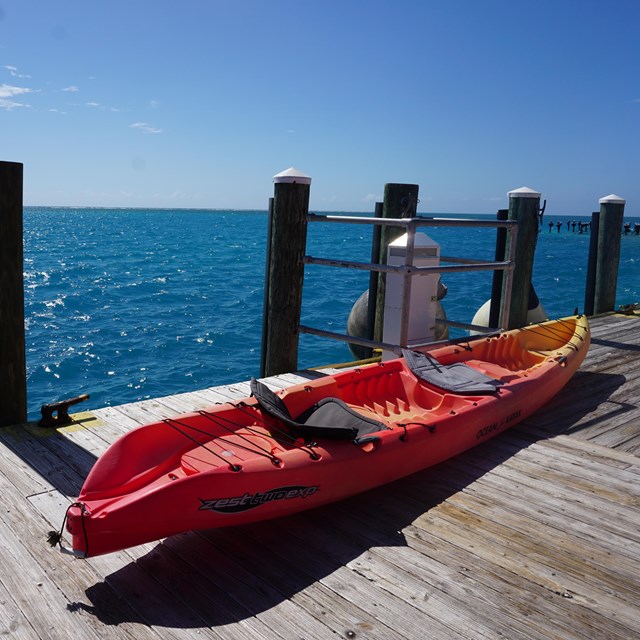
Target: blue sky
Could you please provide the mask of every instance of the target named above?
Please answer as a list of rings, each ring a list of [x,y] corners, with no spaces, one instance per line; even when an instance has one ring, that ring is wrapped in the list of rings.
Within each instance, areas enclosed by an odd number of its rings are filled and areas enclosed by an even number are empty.
[[[420,184],[420,212],[491,213],[508,205],[507,191],[526,185],[542,192],[550,214],[590,214],[601,197],[614,192],[627,200],[626,214],[640,216],[640,0],[423,0],[271,0],[122,0],[96,1],[0,0],[0,158],[25,164],[25,205],[144,207],[266,208],[274,174],[293,165],[311,176],[311,208],[318,210],[371,211],[388,181]]]

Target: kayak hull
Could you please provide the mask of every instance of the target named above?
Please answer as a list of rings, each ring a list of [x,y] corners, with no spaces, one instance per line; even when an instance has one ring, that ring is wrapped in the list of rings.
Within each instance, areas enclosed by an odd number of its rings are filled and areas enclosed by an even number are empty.
[[[444,366],[460,362],[500,382],[499,392],[483,395],[453,394],[416,378],[403,358],[341,372],[289,388],[277,394],[294,415],[327,397],[339,398],[360,414],[378,421],[386,427],[358,445],[349,440],[318,440],[314,442],[290,434],[252,398],[142,426],[119,438],[98,460],[86,480],[76,503],[68,511],[67,526],[75,553],[86,557],[116,551],[185,531],[238,525],[284,516],[340,500],[435,465],[493,437],[521,421],[552,399],[572,376],[585,357],[589,344],[589,328],[585,317],[573,317],[442,347],[429,352]]]

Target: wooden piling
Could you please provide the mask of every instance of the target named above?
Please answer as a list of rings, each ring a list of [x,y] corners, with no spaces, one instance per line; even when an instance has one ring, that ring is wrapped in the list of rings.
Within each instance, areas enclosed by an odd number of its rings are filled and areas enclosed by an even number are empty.
[[[534,256],[538,233],[538,219],[541,193],[525,187],[509,192],[509,210],[508,219],[518,221],[518,227],[516,245],[516,264],[514,269],[509,317],[507,329],[512,329],[527,325],[528,306],[533,268]]]
[[[382,218],[410,218],[417,216],[417,207],[419,186],[413,184],[385,183],[382,213]],[[375,340],[379,342],[382,341],[386,278],[384,274],[378,274],[378,287],[376,301],[376,311],[374,332]],[[402,228],[391,226],[381,226],[379,264],[387,265],[387,246],[406,231]]]
[[[594,315],[595,291],[595,286],[598,250],[599,222],[600,211],[592,212],[592,216],[590,226],[590,239],[588,260],[586,277],[584,311],[585,315],[590,316]]]
[[[0,426],[7,426],[25,422],[27,418],[26,365],[25,354],[23,259],[23,165],[19,163],[0,161],[0,263]]]
[[[267,272],[268,287],[265,293],[267,300],[266,310],[267,316],[262,337],[264,344],[264,365],[260,374],[264,377],[297,370],[299,330],[304,272],[303,258],[306,248],[306,234],[311,178],[295,169],[291,168],[274,176],[274,190],[273,209],[270,226]]]
[[[614,310],[615,304],[621,240],[621,234],[624,212],[625,200],[614,194],[599,199],[600,207],[599,227],[598,234],[594,305],[594,313],[598,314]]]

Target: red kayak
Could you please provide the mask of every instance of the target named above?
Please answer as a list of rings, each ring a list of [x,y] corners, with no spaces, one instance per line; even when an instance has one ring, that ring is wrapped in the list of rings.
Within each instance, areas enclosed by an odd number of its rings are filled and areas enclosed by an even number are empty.
[[[534,325],[488,337],[475,338],[423,352],[409,351],[401,358],[330,375],[274,393],[259,381],[252,381],[252,397],[139,427],[115,441],[93,466],[75,503],[68,509],[66,522],[74,553],[82,557],[97,556],[186,531],[236,525],[283,516],[346,498],[438,463],[496,435],[529,416],[556,395],[582,363],[590,344],[589,327],[584,315]]]

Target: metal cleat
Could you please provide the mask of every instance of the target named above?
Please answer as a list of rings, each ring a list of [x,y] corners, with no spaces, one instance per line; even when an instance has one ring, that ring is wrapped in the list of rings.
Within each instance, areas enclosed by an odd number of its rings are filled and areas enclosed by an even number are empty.
[[[69,407],[89,399],[89,394],[83,394],[73,398],[53,403],[47,404],[41,406],[41,418],[38,422],[38,426],[43,427],[53,427],[65,425],[71,423],[72,419],[69,415],[68,411]],[[56,417],[53,413],[57,413]]]

